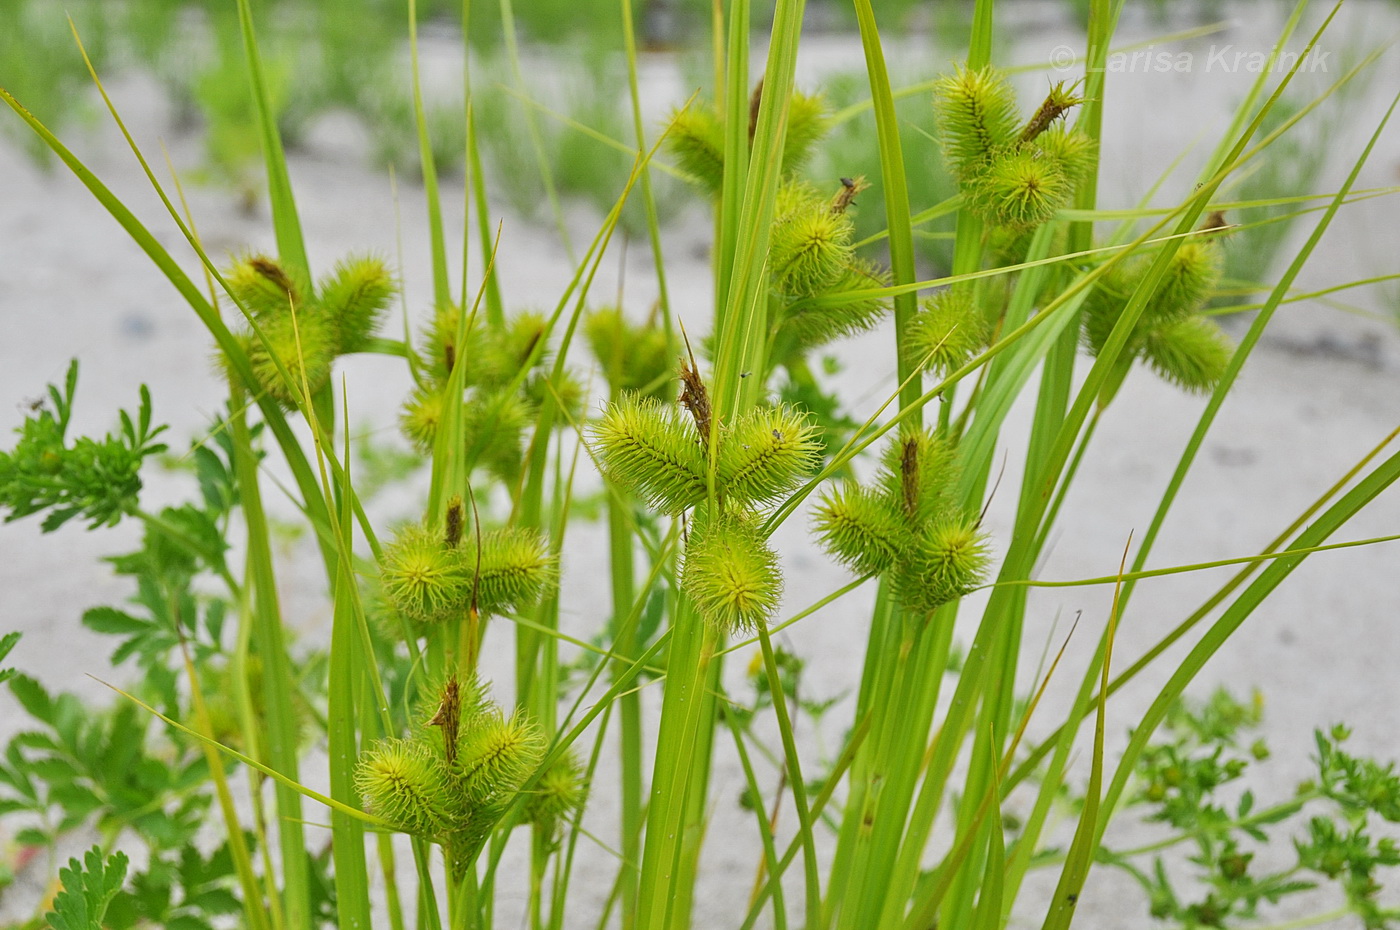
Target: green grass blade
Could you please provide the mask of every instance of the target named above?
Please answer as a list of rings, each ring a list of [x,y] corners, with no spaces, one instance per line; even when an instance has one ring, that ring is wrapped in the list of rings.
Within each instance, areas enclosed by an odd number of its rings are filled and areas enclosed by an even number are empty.
[[[279,257],[286,266],[301,273],[309,280],[310,269],[281,139],[271,105],[256,40],[249,0],[237,0],[239,18],[267,174],[269,196]]]

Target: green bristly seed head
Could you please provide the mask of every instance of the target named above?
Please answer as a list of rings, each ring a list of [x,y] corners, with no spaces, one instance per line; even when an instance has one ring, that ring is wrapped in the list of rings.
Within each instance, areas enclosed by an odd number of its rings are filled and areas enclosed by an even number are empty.
[[[901,561],[912,540],[906,521],[896,510],[888,496],[863,487],[853,482],[847,482],[840,490],[826,492],[815,512],[815,528],[828,552],[859,575],[886,573]]]
[[[442,533],[419,526],[411,526],[402,531],[384,550],[380,571],[381,586],[387,599],[399,611],[414,620],[430,623],[441,622],[461,612],[466,608],[471,592],[471,575],[460,559],[461,547],[450,549],[445,547]]]
[[[1068,197],[1072,189],[1058,165],[1034,149],[1023,149],[993,159],[975,181],[973,191],[969,198],[969,206],[993,223],[1014,230],[1029,229],[1050,219],[1054,212]]]
[[[816,145],[826,134],[830,127],[829,110],[825,98],[820,94],[807,95],[799,91],[793,91],[788,116],[788,125],[783,154],[783,170],[785,174],[792,175],[801,169],[811,157]]]
[[[268,316],[259,320],[263,338],[253,335],[247,342],[248,359],[260,388],[285,408],[294,408],[304,391],[315,394],[329,379],[336,353],[338,338],[331,320],[310,308],[305,311],[299,308],[295,314],[289,313],[278,316]],[[283,364],[290,381],[284,380],[273,360],[274,356]]]
[[[784,295],[798,297],[814,295],[828,288],[851,262],[853,257],[852,241],[853,221],[844,214],[832,212],[828,201],[805,188],[810,195],[802,197],[800,202],[775,219],[770,242],[769,265],[774,289]]]
[[[545,748],[545,738],[539,727],[522,715],[517,714],[507,718],[497,709],[493,709],[463,728],[459,741],[456,764],[452,766],[449,782],[457,795],[465,804],[476,806],[487,805],[515,792],[539,764]]]
[[[906,328],[906,342],[903,347],[908,361],[928,371],[947,374],[962,366],[975,354],[986,346],[991,331],[986,316],[975,303],[973,289],[965,287],[954,287],[945,289],[923,302],[921,309]]]
[[[241,306],[256,318],[285,316],[294,308],[301,310],[306,289],[297,284],[290,273],[276,260],[264,255],[253,255],[238,259],[224,274],[229,290]]]
[[[707,493],[707,463],[704,451],[692,425],[680,416],[675,408],[666,406],[656,399],[625,395],[610,407],[591,430],[598,460],[608,477],[663,512],[678,513],[703,501]]]
[[[373,749],[361,755],[355,774],[356,786],[368,810],[406,832],[429,837],[437,835],[449,827],[448,799],[449,790],[444,781],[442,767],[417,740],[388,739],[378,742]]]
[[[507,481],[514,480],[521,466],[523,438],[532,418],[532,410],[517,392],[493,389],[474,391],[463,407],[462,418],[462,432],[466,450],[474,455],[469,464],[485,466],[493,475]]]
[[[502,527],[481,534],[479,563],[476,541],[472,534],[467,534],[456,550],[460,572],[467,576],[469,593],[474,586],[477,609],[484,615],[502,615],[518,611],[536,603],[542,593],[557,577],[557,561],[549,552],[544,538],[536,531],[521,527]]]
[[[734,503],[757,504],[769,502],[791,491],[809,476],[816,466],[821,448],[817,430],[804,414],[790,407],[754,407],[741,415],[733,427],[725,431],[719,453],[718,478],[724,495]]]
[[[890,305],[887,298],[871,297],[857,297],[835,306],[799,306],[795,309],[784,308],[778,332],[792,338],[794,351],[802,351],[823,345],[835,339],[866,331],[874,327],[888,311]],[[824,296],[882,288],[889,285],[889,275],[867,260],[855,257],[845,264],[836,278],[832,280],[819,296]]]
[[[935,87],[934,102],[940,136],[946,158],[956,178],[965,184],[973,180],[996,153],[1013,145],[1018,133],[1015,96],[1010,86],[998,72],[988,67],[978,70],[958,69],[954,74],[941,79]]]
[[[724,124],[711,104],[696,101],[683,111],[675,112],[670,119],[665,144],[678,166],[709,194],[718,196],[723,186],[724,158]],[[799,171],[812,154],[816,144],[828,131],[830,124],[827,104],[821,95],[807,95],[794,90],[790,103],[782,166],[785,176]]]
[[[767,623],[781,598],[782,579],[776,554],[769,548],[753,518],[741,512],[726,512],[716,516],[697,513],[686,545],[682,575],[682,587],[706,622],[726,633],[749,631]]]
[[[671,372],[674,354],[664,329],[654,324],[633,325],[618,308],[607,308],[591,312],[585,324],[585,335],[590,348],[602,367],[608,385],[615,391],[629,390],[666,401],[673,397],[675,380]]]
[[[1216,240],[1198,236],[1181,241],[1158,288],[1144,312],[1143,319],[1151,325],[1193,313],[1202,307],[1218,283],[1223,266],[1220,246]]]
[[[1218,384],[1230,361],[1233,349],[1227,337],[1214,322],[1197,314],[1165,323],[1149,331],[1143,342],[1143,357],[1160,377],[1186,390],[1195,393],[1208,393]]]
[[[1041,152],[1042,156],[1058,166],[1068,185],[1073,187],[1085,178],[1092,165],[1096,147],[1092,139],[1084,133],[1070,129],[1062,125],[1056,125],[1036,138],[1035,147]]]
[[[709,193],[717,195],[723,185],[724,129],[718,118],[709,106],[696,100],[686,110],[677,112],[672,116],[665,143],[681,170],[693,177],[698,184]]]
[[[418,450],[426,454],[432,451],[438,427],[441,421],[445,400],[441,390],[434,388],[422,388],[415,391],[405,403],[400,412],[399,419],[400,428],[405,437],[409,439]]]
[[[984,581],[990,558],[985,536],[971,519],[941,521],[927,528],[916,541],[907,560],[896,567],[893,580],[896,597],[909,609],[926,613],[963,596]]]
[[[955,487],[959,476],[958,458],[955,446],[947,439],[928,429],[903,431],[886,447],[882,456],[882,467],[877,480],[894,508],[905,517],[914,533],[920,532],[928,522],[942,518],[956,507]]]
[[[373,257],[353,257],[343,261],[321,282],[317,302],[337,324],[340,337],[339,352],[346,353],[362,351],[372,338],[397,289],[393,276],[384,261]]]
[[[460,362],[464,355],[470,356],[474,355],[473,339],[476,334],[472,327],[468,327],[465,333],[466,347],[458,344],[458,335],[462,317],[462,308],[453,305],[438,308],[423,333],[420,351],[428,379],[436,383],[445,383],[453,368]]]
[[[577,757],[571,752],[565,752],[541,775],[524,810],[524,819],[541,827],[551,832],[560,821],[582,807],[587,793],[585,774]]]

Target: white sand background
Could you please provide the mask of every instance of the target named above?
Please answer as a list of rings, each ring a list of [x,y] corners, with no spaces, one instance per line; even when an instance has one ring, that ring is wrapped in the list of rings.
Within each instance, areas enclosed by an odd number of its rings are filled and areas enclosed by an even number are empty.
[[[106,432],[147,383],[174,450],[181,451],[221,407],[208,337],[168,283],[76,180],[59,166],[45,173],[9,143],[0,147],[0,429],[7,438],[46,383],[61,381],[70,357],[82,362],[73,435]],[[1400,338],[1383,316],[1397,312],[1397,291],[1370,287],[1343,296],[1378,315],[1371,320],[1305,301],[1282,309],[1221,412],[1150,562],[1162,566],[1253,554],[1400,423]],[[1400,703],[1400,574],[1394,545],[1319,554],[1306,561],[1207,667],[1191,693],[1204,696],[1217,684],[1265,694],[1267,737],[1276,754],[1250,781],[1261,800],[1283,798],[1308,771],[1313,729],[1344,721],[1356,731],[1350,747],[1388,760],[1400,755],[1395,722]],[[81,628],[78,617],[89,606],[120,603],[131,591],[100,559],[135,545],[135,526],[85,533],[75,524],[45,536],[33,519],[0,526],[0,630],[25,634],[9,661],[47,684],[97,702],[111,697],[92,677],[124,679],[106,665],[112,643]],[[1204,404],[1139,371],[1128,380],[1086,457],[1040,577],[1062,579],[1111,575],[1130,534],[1142,532]],[[1101,204],[1129,208],[1183,149],[1196,148],[1169,192],[1189,190],[1192,168],[1209,151],[1252,75],[1204,70],[1212,43],[1266,52],[1282,20],[1273,4],[1229,7],[1230,29],[1181,47],[1198,56],[1186,73],[1140,70],[1110,77]],[[428,251],[421,189],[367,170],[349,120],[333,117],[290,162],[313,267],[324,270],[347,252],[374,250],[401,261],[407,305],[417,320],[428,304]],[[711,833],[697,907],[696,927],[736,926],[759,855],[750,816],[735,803],[743,782],[731,752],[716,762]],[[1297,284],[1304,291],[1398,270],[1394,202],[1380,199],[1345,208]],[[872,590],[867,588],[782,634],[782,642],[808,660],[807,688],[835,696],[856,688]],[[1026,620],[1027,647],[1058,641],[1081,610],[1077,644],[1031,735],[1046,735],[1072,690],[1075,671],[1106,619],[1111,590],[1074,588],[1035,593]],[[499,261],[503,291],[510,307],[552,308],[572,270],[553,232],[525,220],[506,216]],[[1117,659],[1120,668],[1197,607],[1229,574],[1214,571],[1143,583],[1121,628]],[[158,234],[188,270],[196,265],[113,128],[66,133],[74,149]],[[565,557],[563,622],[570,633],[590,636],[608,616],[602,528],[579,523]],[[697,213],[666,230],[667,271],[677,312],[700,331],[710,303],[705,218]],[[352,423],[392,440],[394,412],[410,385],[401,363],[365,356],[344,361]],[[182,169],[198,163],[198,141],[175,131],[152,83],[129,75],[111,87],[139,142],[156,163],[162,138]],[[245,216],[224,190],[189,188],[191,208],[211,254],[273,247],[267,216]],[[325,638],[329,617],[323,582],[301,543],[283,550],[282,595],[288,626],[312,642]],[[862,416],[893,390],[892,334],[884,328],[840,349],[849,366],[837,379]],[[847,580],[805,537],[804,521],[796,519],[776,537],[788,572],[786,611],[799,609]],[[1334,157],[1321,189],[1335,190],[1400,80],[1395,54],[1384,56],[1353,123],[1329,139]],[[1081,926],[1150,926],[1135,886],[1099,869],[1082,898]],[[1046,6],[1022,8],[1026,21],[1007,60],[1040,63],[1075,31]],[[1005,548],[1030,405],[1021,404],[1005,430],[1007,476],[987,521],[998,548]],[[1117,743],[1184,652],[1180,647],[1109,706],[1109,726]],[[1398,24],[1393,4],[1356,4],[1338,30],[1330,79],[1340,74],[1345,38],[1390,35]],[[586,842],[578,870],[585,904],[578,927],[591,926],[614,865]],[[1400,531],[1400,493],[1391,490],[1336,536],[1351,540]],[[649,253],[635,242],[626,261],[624,300],[630,312],[644,313],[655,295]],[[1356,186],[1378,188],[1400,182],[1400,133],[1390,130]],[[150,510],[193,494],[189,478],[151,470],[142,504]],[[814,38],[804,54],[806,74],[858,59],[858,45]],[[604,764],[588,825],[611,842],[614,835],[613,767]],[[646,86],[660,105],[687,97],[666,61],[655,61]],[[414,516],[417,486],[387,491],[375,508],[385,521]],[[503,622],[490,637],[487,658],[508,678],[509,631]],[[26,727],[22,711],[7,693],[0,696],[0,739]],[[619,259],[613,250],[593,291],[599,303],[617,294]],[[1051,874],[1027,887],[1023,910],[1032,919],[1052,886]],[[444,185],[448,230],[461,230],[461,187]],[[598,217],[577,209],[570,217],[574,242],[588,241]],[[34,905],[23,883],[0,906],[7,917]],[[1124,821],[1109,836],[1120,847],[1152,835]],[[829,752],[848,720],[838,707],[823,737]],[[1180,27],[1133,20],[1124,28],[1143,36]],[[746,695],[742,653],[730,662],[731,686]],[[1311,216],[1295,229],[1288,255],[1312,228]],[[1028,97],[1044,84],[1039,73],[1021,80]],[[908,59],[930,53],[911,40]]]

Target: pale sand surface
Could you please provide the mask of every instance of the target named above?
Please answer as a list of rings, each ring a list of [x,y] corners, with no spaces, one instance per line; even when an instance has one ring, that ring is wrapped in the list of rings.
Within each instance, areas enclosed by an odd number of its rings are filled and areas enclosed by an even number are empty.
[[[222,404],[205,333],[171,287],[70,174],[39,171],[12,147],[0,148],[0,237],[7,255],[0,272],[0,429],[6,433],[23,419],[23,406],[78,357],[82,366],[73,436],[112,428],[117,407],[135,407],[138,383],[147,383],[175,450],[182,450]],[[1400,422],[1400,340],[1391,326],[1306,303],[1283,309],[1221,413],[1152,558],[1158,567],[1254,553]],[[1386,758],[1400,756],[1394,718],[1400,703],[1400,583],[1394,545],[1319,554],[1298,570],[1206,668],[1192,692],[1204,696],[1216,683],[1264,692],[1273,758],[1252,785],[1261,797],[1282,797],[1308,771],[1313,729],[1344,721],[1355,730],[1352,748]],[[131,547],[135,526],[83,534],[76,525],[46,537],[32,520],[0,527],[0,629],[25,633],[10,661],[54,687],[105,702],[108,692],[89,676],[122,679],[105,661],[112,644],[78,626],[85,607],[119,603],[130,591],[99,558]],[[1142,533],[1203,404],[1137,371],[1105,418],[1068,501],[1043,579],[1112,575],[1131,532]],[[397,205],[386,177],[343,157],[342,139],[329,129],[291,164],[313,266],[324,269],[346,252],[369,249],[401,258],[408,307],[416,319],[428,302],[427,246],[421,188],[400,183]],[[1129,93],[1109,100],[1105,198],[1127,206],[1195,133],[1181,130],[1205,99],[1217,118],[1227,102],[1219,89],[1195,87],[1153,102],[1169,112],[1146,115]],[[750,816],[734,803],[743,781],[732,754],[722,755],[715,772],[713,826],[696,926],[731,927],[747,895],[756,853]],[[1298,284],[1307,289],[1397,270],[1393,206],[1383,200],[1346,209]],[[784,633],[783,642],[808,659],[810,689],[822,695],[849,692],[858,682],[869,587]],[[570,264],[554,233],[507,217],[498,261],[509,306],[551,308],[570,275]],[[1194,609],[1228,575],[1213,571],[1144,583],[1121,630],[1118,655],[1123,665]],[[113,130],[74,134],[74,147],[190,270],[195,265]],[[564,621],[570,633],[592,635],[608,614],[603,533],[598,525],[578,524],[564,565]],[[1074,616],[1083,614],[1067,663],[1075,669],[1106,620],[1111,588],[1046,589],[1033,595],[1027,621],[1027,643],[1060,642]],[[667,231],[668,272],[678,312],[699,331],[710,304],[704,218],[697,213]],[[410,383],[399,362],[376,357],[345,362],[353,424],[370,424],[391,439],[393,416]],[[194,187],[187,192],[204,241],[214,256],[272,245],[267,217],[242,215],[225,192]],[[324,637],[329,620],[322,582],[303,545],[288,543],[281,584],[288,624],[312,642]],[[845,574],[806,541],[798,519],[776,537],[788,571],[786,608],[794,611],[846,581]],[[848,367],[839,379],[864,415],[893,387],[889,331],[882,329],[841,348]],[[197,160],[194,140],[173,135],[149,84],[136,78],[113,87],[149,154],[166,137],[178,166]],[[1095,872],[1082,906],[1085,927],[1148,926],[1144,907],[1121,879]],[[1030,405],[1019,405],[1006,432],[1007,475],[987,523],[999,548],[1005,548]],[[1127,689],[1110,708],[1109,729],[1116,742],[1165,680],[1165,666]],[[1355,539],[1398,532],[1400,492],[1390,491],[1336,537]],[[635,243],[627,260],[624,301],[640,314],[653,300],[649,254]],[[1356,186],[1367,189],[1397,182],[1396,134],[1391,132]],[[152,471],[142,503],[150,510],[193,493],[189,479]],[[384,520],[412,517],[418,504],[414,485],[386,492],[375,507]],[[1073,670],[1052,685],[1036,734],[1044,735],[1071,692]],[[593,290],[600,302],[617,294],[619,261],[614,250]],[[611,865],[591,850],[580,859],[581,881],[607,882]],[[510,633],[504,624],[492,635],[487,657],[506,675]],[[0,697],[0,739],[26,726],[9,695]],[[449,182],[444,191],[448,230],[460,229],[461,186]],[[612,817],[604,789],[589,825],[610,838]],[[1346,296],[1375,311],[1385,311],[1387,292],[1373,288]],[[587,242],[597,218],[576,211],[571,220],[574,242]],[[1363,140],[1352,131],[1336,141],[1341,161],[1353,157]],[[746,652],[730,663],[731,685],[745,694]],[[823,741],[829,751],[847,721],[838,708]],[[1390,55],[1375,86],[1396,86],[1396,61]],[[1131,846],[1137,834],[1125,823],[1112,834]],[[1368,106],[1359,129],[1373,125],[1381,110]],[[1333,166],[1326,183],[1335,184],[1347,166]],[[1053,30],[1035,40],[1053,46]]]

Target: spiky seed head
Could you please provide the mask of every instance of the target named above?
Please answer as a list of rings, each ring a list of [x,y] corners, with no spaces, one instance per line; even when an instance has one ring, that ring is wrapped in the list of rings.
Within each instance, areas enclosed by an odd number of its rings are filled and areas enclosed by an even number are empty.
[[[360,352],[367,346],[397,290],[393,275],[384,260],[371,256],[349,257],[339,263],[332,272],[321,281],[317,302],[337,324],[340,338],[339,349],[341,353]]]
[[[889,497],[849,481],[838,490],[826,492],[815,512],[815,527],[823,545],[831,555],[860,575],[885,573],[899,564],[912,539],[906,522],[891,504]]]
[[[294,408],[305,390],[314,395],[329,379],[335,356],[338,338],[332,322],[325,316],[309,308],[280,316],[269,316],[259,319],[258,324],[262,331],[261,340],[255,333],[248,343],[248,360],[261,389],[286,408]],[[278,370],[274,357],[281,362],[287,373],[286,380]]]
[[[1103,273],[1083,304],[1084,341],[1091,354],[1098,356],[1147,267],[1143,262],[1126,259],[1118,262]]]
[[[481,533],[479,554],[475,538],[468,535],[457,549],[460,571],[469,577],[469,586],[475,593],[477,609],[484,615],[501,615],[519,611],[536,603],[543,592],[557,577],[557,559],[550,553],[546,541],[538,531],[521,527],[503,527]]]
[[[852,237],[853,221],[845,214],[833,213],[822,198],[814,198],[775,220],[770,241],[769,264],[774,288],[781,294],[792,296],[811,296],[829,287],[853,259]]]
[[[920,532],[929,522],[943,518],[956,507],[956,487],[960,473],[956,445],[931,428],[902,430],[882,452],[882,466],[877,481],[896,509],[904,515],[913,531]]]
[[[293,275],[276,259],[260,254],[241,257],[226,271],[224,277],[235,300],[256,318],[287,316],[293,308],[301,311],[306,291],[294,279]]]
[[[759,531],[758,523],[751,515],[740,512],[726,512],[716,515],[697,513],[686,545],[681,585],[704,620],[727,634],[752,630],[767,622],[778,605],[782,591],[782,579],[777,557]]]
[[[528,364],[536,368],[543,366],[551,357],[542,347],[549,333],[549,320],[545,315],[532,311],[522,311],[511,316],[503,329],[490,335],[482,349],[481,383],[490,386],[503,386],[513,380],[518,372]],[[542,348],[531,362],[531,356],[538,346]]]
[[[722,492],[732,503],[759,504],[771,501],[796,488],[815,468],[822,448],[817,429],[805,414],[787,406],[751,408],[740,416],[725,434],[719,452],[718,477]]]
[[[523,438],[532,416],[532,410],[517,392],[499,388],[474,390],[462,410],[462,433],[468,464],[485,466],[490,472],[503,480],[509,481],[518,476],[523,456]]]
[[[934,106],[938,122],[939,135],[948,164],[961,184],[967,185],[979,175],[995,153],[1008,148],[1014,143],[1018,132],[1015,94],[1005,78],[993,68],[987,67],[977,70],[959,69],[953,74],[939,80],[934,89]]]
[[[461,612],[467,605],[471,591],[471,577],[461,563],[460,554],[463,548],[449,549],[445,546],[442,531],[419,526],[411,526],[401,531],[384,550],[380,570],[381,585],[387,599],[393,606],[411,619],[428,623],[441,622]]]
[[[673,396],[672,360],[674,353],[664,329],[652,322],[641,325],[632,324],[618,308],[606,308],[592,312],[585,322],[585,335],[590,348],[602,367],[605,379],[614,392],[629,390],[666,400]]]
[[[723,184],[724,156],[724,130],[712,107],[696,100],[685,110],[675,112],[671,117],[664,143],[682,170],[692,177],[698,185],[711,194],[719,194]]]
[[[1171,260],[1160,284],[1144,311],[1143,322],[1149,326],[1194,312],[1204,304],[1219,281],[1223,265],[1219,240],[1206,237],[1192,237],[1181,242]]]
[[[490,338],[480,320],[470,314],[465,315],[459,306],[448,304],[438,308],[422,333],[420,344],[420,352],[427,380],[437,384],[445,384],[453,369],[458,365],[464,366],[463,383],[466,388],[485,382],[486,356],[486,344]]]
[[[790,335],[794,343],[794,351],[802,351],[825,344],[835,339],[868,330],[874,327],[888,311],[890,304],[888,298],[872,297],[856,297],[836,306],[802,307],[795,312],[784,308],[780,331]],[[824,289],[822,296],[872,290],[889,286],[889,275],[867,260],[856,257],[842,267],[840,274]]]
[[[441,767],[418,741],[397,739],[381,740],[359,758],[355,773],[356,786],[368,811],[408,833],[431,837],[439,834],[449,826],[448,793]]]
[[[1067,198],[1071,189],[1058,165],[1032,149],[1024,149],[995,157],[977,179],[974,187],[969,193],[969,205],[991,222],[1012,230],[1027,230],[1044,223]]]
[[[1207,393],[1213,390],[1223,376],[1232,356],[1233,348],[1222,330],[1213,322],[1197,314],[1162,324],[1149,330],[1143,342],[1143,356],[1151,367],[1164,379],[1190,392]]]
[[[442,416],[445,399],[441,388],[430,387],[417,389],[404,404],[400,411],[399,418],[400,428],[405,437],[409,439],[418,450],[426,454],[432,451]]]
[[[693,427],[680,418],[679,412],[655,399],[626,394],[608,408],[591,430],[597,457],[609,478],[664,512],[679,513],[703,501],[708,493],[707,460]]]
[[[1058,124],[1039,136],[1034,144],[1043,157],[1058,165],[1069,187],[1073,188],[1086,178],[1092,165],[1096,147],[1092,139],[1085,133]]]
[[[958,369],[986,345],[991,332],[986,314],[977,306],[972,288],[952,287],[944,289],[925,301],[907,328],[904,349],[908,361],[930,371],[946,374]]]
[[[810,95],[794,90],[789,107],[787,130],[783,155],[783,174],[790,175],[796,174],[810,158],[816,145],[830,129],[829,106],[821,94]]]
[[[536,783],[524,813],[524,818],[550,832],[564,818],[581,807],[587,792],[587,784],[584,771],[577,757],[571,752],[565,752],[542,774]]]
[[[450,768],[449,782],[467,804],[486,805],[515,792],[538,765],[545,747],[544,735],[538,725],[520,713],[506,718],[498,709],[480,716],[463,725],[458,747],[456,764]]]
[[[990,560],[986,538],[972,518],[944,519],[926,528],[909,554],[908,560],[897,567],[894,578],[895,596],[908,608],[925,614],[963,596],[984,581]]]

